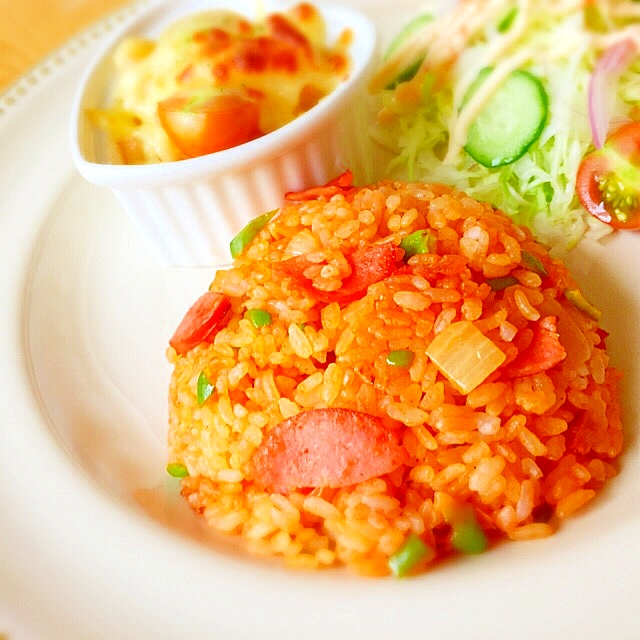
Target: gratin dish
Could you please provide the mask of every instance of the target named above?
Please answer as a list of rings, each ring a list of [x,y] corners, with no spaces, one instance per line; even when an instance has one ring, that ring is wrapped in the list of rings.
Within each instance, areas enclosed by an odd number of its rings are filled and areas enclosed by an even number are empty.
[[[346,28],[353,34],[349,54],[351,66],[349,76],[317,104],[288,124],[264,136],[230,149],[189,159],[151,164],[127,165],[118,160],[106,133],[93,124],[86,116],[87,109],[105,108],[110,104],[115,68],[112,52],[124,38],[133,36],[154,38],[179,18],[202,10],[230,8],[228,0],[188,0],[181,2],[154,3],[113,34],[93,59],[81,80],[72,110],[71,145],[74,162],[81,175],[88,181],[111,189],[129,216],[136,229],[148,241],[162,263],[175,266],[208,266],[226,262],[229,257],[229,241],[250,219],[280,205],[283,193],[328,181],[346,168],[350,168],[358,181],[370,180],[373,172],[372,154],[367,129],[365,86],[375,64],[376,30],[372,22],[357,11],[343,8],[318,6],[326,25],[327,42],[334,42]],[[252,20],[256,18],[256,3],[251,0],[236,0],[232,9]],[[284,10],[292,5],[268,1],[261,4],[264,12]]]

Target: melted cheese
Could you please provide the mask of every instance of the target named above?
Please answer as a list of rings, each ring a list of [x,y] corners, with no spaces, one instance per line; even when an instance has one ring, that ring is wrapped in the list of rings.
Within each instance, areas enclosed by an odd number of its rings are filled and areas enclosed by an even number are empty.
[[[113,54],[116,73],[112,108],[93,112],[94,121],[108,129],[121,151],[126,163],[143,163],[178,160],[184,157],[164,132],[157,115],[157,103],[174,95],[197,95],[213,88],[239,88],[255,97],[260,107],[260,130],[264,134],[274,131],[313,106],[348,76],[350,64],[347,53],[351,37],[347,31],[330,47],[326,42],[325,24],[319,10],[304,2],[283,13],[273,13],[254,23],[229,10],[210,10],[185,17],[174,23],[155,40],[132,38],[123,41]]]

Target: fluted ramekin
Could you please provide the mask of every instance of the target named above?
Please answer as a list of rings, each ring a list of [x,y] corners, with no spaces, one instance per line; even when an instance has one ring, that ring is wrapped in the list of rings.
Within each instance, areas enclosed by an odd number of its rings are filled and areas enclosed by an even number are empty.
[[[71,144],[74,161],[81,175],[89,182],[111,188],[140,234],[147,239],[164,264],[186,266],[211,266],[229,261],[229,241],[249,220],[281,205],[284,193],[327,182],[345,169],[351,169],[358,181],[370,181],[372,168],[372,152],[366,114],[366,85],[375,64],[376,30],[368,18],[353,10],[314,3],[325,19],[328,41],[333,42],[346,28],[351,30],[353,38],[349,51],[351,66],[349,76],[315,106],[288,124],[264,136],[230,149],[190,159],[141,165],[127,165],[114,162],[107,136],[86,117],[86,109],[108,107],[115,70],[112,60],[114,49],[123,38],[131,36],[157,37],[162,30],[182,16],[205,9],[230,8],[255,20],[255,0],[185,0],[179,2],[162,0],[151,4],[110,38],[91,63],[82,80],[73,106]],[[265,0],[264,11],[282,11],[292,5]]]

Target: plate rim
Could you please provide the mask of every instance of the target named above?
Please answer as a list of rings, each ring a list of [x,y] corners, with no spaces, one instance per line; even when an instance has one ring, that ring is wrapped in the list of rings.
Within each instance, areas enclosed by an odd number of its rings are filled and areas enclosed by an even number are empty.
[[[248,584],[257,571],[260,575],[260,588],[265,584],[271,583],[272,591],[266,596],[261,604],[262,615],[267,617],[269,609],[273,604],[273,611],[282,612],[281,607],[275,606],[274,602],[284,594],[289,594],[292,590],[278,585],[276,580],[271,581],[271,577],[276,575],[283,578],[283,572],[270,566],[258,567],[252,562],[240,563],[236,561],[225,563],[224,558],[211,556],[203,563],[199,545],[190,543],[181,544],[179,551],[174,548],[176,538],[175,534],[165,531],[159,526],[154,526],[152,535],[154,548],[160,551],[163,558],[169,559],[177,553],[186,566],[192,566],[200,578],[199,586],[205,587],[203,564],[211,568],[215,574],[215,567],[220,563],[228,569],[233,568],[238,574],[246,576]],[[79,484],[82,494],[81,503],[89,507],[89,513],[85,514],[82,522],[89,523],[98,510],[112,517],[118,531],[135,532],[149,531],[149,527],[141,521],[138,515],[116,503],[115,499],[104,491],[99,500],[99,505],[96,504],[96,485],[81,468],[69,465],[65,450],[61,447],[51,449],[47,447],[44,455],[50,462],[54,470],[59,472],[66,485],[78,482],[80,478],[85,477]],[[34,85],[29,84],[26,93],[17,93],[16,102],[11,103],[7,111],[3,113],[4,102],[0,101],[0,141],[3,134],[3,125],[12,120],[3,116],[21,112],[21,108],[28,104],[28,98],[37,93],[32,89],[49,87],[66,74],[71,61],[79,62],[90,55],[94,43],[90,43],[82,50],[73,50],[61,65],[55,67],[53,72],[38,80]],[[81,571],[83,580],[91,580],[91,573],[81,566],[81,561],[89,550],[88,541],[79,541],[77,549],[69,549],[64,543],[74,536],[74,528],[72,523],[57,523],[54,544],[57,551],[61,554],[54,567],[64,561]],[[346,576],[339,592],[344,593],[354,585],[360,590],[353,598],[364,607],[368,601],[372,608],[384,604],[387,588],[389,583],[359,579]],[[405,609],[406,605],[401,598],[410,594],[420,582],[394,582],[394,594],[388,603],[392,606],[389,611],[391,617],[397,615]],[[293,580],[301,595],[312,592],[331,584],[330,574],[315,574],[307,579],[296,574],[300,579]],[[21,355],[24,360],[28,352],[25,329],[25,315],[28,310],[28,301],[23,300],[20,306],[19,320],[16,325],[21,333],[21,341],[10,354],[11,360],[17,362]],[[321,609],[312,620],[318,625],[317,632],[327,631],[328,620],[322,620],[322,605],[327,606],[336,602],[326,593],[317,599]],[[238,637],[250,637],[251,633],[259,633],[265,618],[252,618],[247,617],[243,622],[246,627]],[[51,432],[50,427],[39,424],[37,428],[38,433],[31,433],[33,441],[37,440],[40,446],[44,447],[45,442],[40,436],[46,435],[48,445],[55,434]],[[167,601],[171,584],[155,585],[153,602]],[[357,633],[357,621],[346,611],[334,611],[336,618],[351,622],[351,633]],[[478,571],[474,577],[468,576],[475,585],[481,587],[480,578],[483,574],[482,566],[486,564],[486,558],[477,558],[476,562]],[[36,406],[35,399],[26,397],[28,415],[42,417],[41,408]],[[394,620],[388,619],[377,635],[372,633],[369,637],[387,637],[388,630],[394,628]],[[455,615],[450,620],[452,635],[440,634],[441,637],[457,637],[454,632],[460,629],[460,620],[456,620]],[[119,550],[120,559],[135,562],[134,550]],[[142,628],[142,620],[133,620],[131,628],[135,631],[128,635],[122,633],[121,637],[137,637],[133,634]],[[623,571],[629,572],[640,568],[640,561],[633,557]],[[102,575],[107,575],[109,569],[105,558],[99,558],[98,562]],[[444,610],[439,614],[441,622],[446,620],[456,611]],[[36,522],[34,514],[28,514],[26,506],[22,504],[23,513],[32,524]],[[506,593],[516,576],[512,576],[503,583],[502,591]],[[141,608],[141,618],[152,615],[152,611],[148,610],[150,602]],[[32,269],[35,254],[31,251],[25,265],[28,269]],[[293,631],[286,628],[286,621],[280,621],[280,628],[274,631],[284,633]],[[483,636],[483,629],[478,629],[478,638],[495,636],[494,630],[487,630],[489,635]],[[233,598],[228,593],[222,605],[230,606],[234,604]],[[21,282],[28,282],[30,277],[28,272],[21,272],[19,276]],[[49,517],[55,517],[56,511],[53,505],[49,505],[48,512]],[[48,490],[47,498],[55,497],[55,487],[51,486]],[[187,602],[178,596],[176,602],[186,609]],[[254,588],[253,596],[265,596],[258,588]],[[372,618],[383,619],[380,612],[376,613],[372,610]],[[610,578],[621,568],[611,567]],[[132,5],[147,5],[150,0],[143,0]],[[46,474],[41,472],[41,483],[46,483]],[[537,549],[544,545],[544,541],[539,544],[533,543]],[[228,616],[224,622],[227,626],[231,620]],[[5,516],[0,513],[0,522],[4,521]],[[42,433],[43,428],[50,430],[47,434]],[[39,224],[37,235],[41,233],[41,224]],[[440,599],[451,594],[447,594],[440,594]],[[588,630],[587,626],[582,624],[580,628]],[[512,554],[506,553],[507,562]],[[173,637],[172,629],[167,636]],[[0,391],[0,402],[4,395]],[[38,65],[32,73],[37,73]],[[0,497],[4,494],[0,488]],[[5,474],[0,471],[0,478]],[[488,617],[482,621],[487,623]],[[16,328],[11,326],[10,331]],[[23,365],[29,364],[23,361]],[[426,593],[428,598],[428,586]]]

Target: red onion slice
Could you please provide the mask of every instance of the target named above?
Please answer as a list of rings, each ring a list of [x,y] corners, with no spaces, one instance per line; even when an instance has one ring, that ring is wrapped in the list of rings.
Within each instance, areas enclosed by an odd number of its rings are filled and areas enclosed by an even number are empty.
[[[594,145],[598,149],[604,145],[609,128],[611,116],[607,101],[607,97],[617,90],[617,85],[621,74],[631,62],[637,51],[635,42],[630,38],[626,38],[607,49],[600,57],[597,62],[591,77],[588,89],[588,107],[589,119]]]

